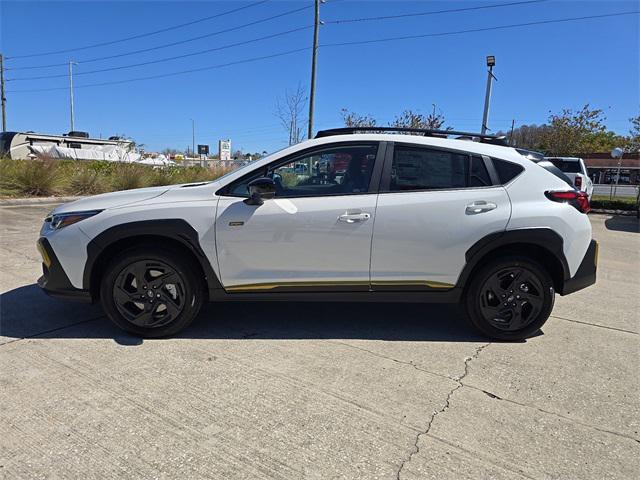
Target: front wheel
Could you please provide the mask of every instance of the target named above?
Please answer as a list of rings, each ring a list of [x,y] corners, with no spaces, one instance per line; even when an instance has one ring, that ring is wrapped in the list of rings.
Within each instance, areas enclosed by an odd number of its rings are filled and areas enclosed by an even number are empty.
[[[175,334],[189,325],[198,313],[203,300],[203,282],[196,274],[199,270],[189,258],[177,252],[153,247],[139,246],[123,252],[111,262],[101,282],[100,294],[103,307],[108,316],[117,326],[135,335],[150,338],[164,337]]]
[[[552,280],[546,269],[533,260],[523,257],[505,257],[490,262],[478,270],[473,277],[465,299],[465,310],[472,325],[485,335],[491,338],[503,340],[519,340],[527,338],[539,330],[549,317],[553,308],[555,293]]]

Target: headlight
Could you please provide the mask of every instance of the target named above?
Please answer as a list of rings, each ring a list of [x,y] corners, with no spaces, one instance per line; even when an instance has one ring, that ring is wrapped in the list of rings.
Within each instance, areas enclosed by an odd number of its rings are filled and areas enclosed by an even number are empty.
[[[48,226],[52,230],[57,230],[73,224],[85,219],[93,216],[101,212],[103,210],[92,210],[90,211],[73,212],[49,215],[45,219],[45,226]]]

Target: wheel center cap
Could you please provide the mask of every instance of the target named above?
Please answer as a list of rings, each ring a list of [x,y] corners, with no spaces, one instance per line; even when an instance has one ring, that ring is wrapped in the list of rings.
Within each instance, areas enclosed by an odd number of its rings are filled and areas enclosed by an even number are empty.
[[[147,295],[149,298],[153,298],[154,295],[152,291],[149,290],[147,293]]]
[[[507,298],[507,302],[513,302],[514,300],[514,296],[510,296]]]

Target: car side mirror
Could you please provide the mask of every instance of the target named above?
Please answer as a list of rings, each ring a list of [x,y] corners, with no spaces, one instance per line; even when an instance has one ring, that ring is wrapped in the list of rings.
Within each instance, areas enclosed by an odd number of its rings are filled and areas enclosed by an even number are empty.
[[[268,177],[261,177],[250,182],[247,187],[249,195],[249,198],[245,199],[244,203],[248,205],[262,205],[265,199],[271,199],[275,197],[276,192],[276,188],[274,180]]]

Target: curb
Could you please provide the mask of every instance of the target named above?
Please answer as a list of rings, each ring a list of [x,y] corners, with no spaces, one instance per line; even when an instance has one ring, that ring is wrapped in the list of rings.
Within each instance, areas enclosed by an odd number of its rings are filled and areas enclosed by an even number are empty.
[[[592,209],[591,208],[590,213],[603,214],[613,215],[630,216],[635,216],[637,211],[633,210],[620,210],[598,209]]]
[[[0,199],[0,206],[26,206],[30,205],[51,204],[59,204],[74,201],[85,197],[77,196],[71,196],[69,197],[42,197],[20,198],[10,198]]]

